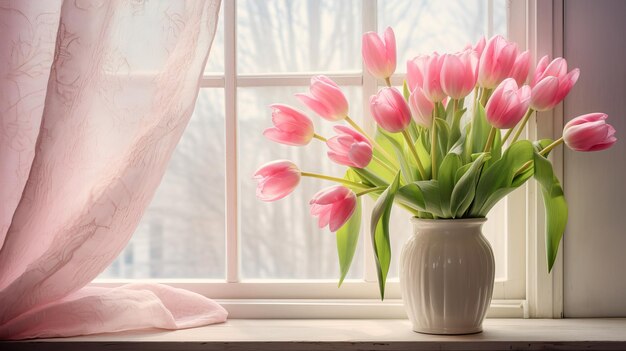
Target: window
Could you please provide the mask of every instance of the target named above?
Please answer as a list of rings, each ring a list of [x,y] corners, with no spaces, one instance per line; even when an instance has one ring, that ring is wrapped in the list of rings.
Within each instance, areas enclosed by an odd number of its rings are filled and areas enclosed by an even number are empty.
[[[220,299],[350,299],[379,304],[375,269],[367,225],[363,225],[359,246],[348,279],[339,290],[336,286],[339,271],[333,234],[318,228],[308,212],[308,200],[316,191],[330,184],[305,178],[295,193],[278,202],[267,204],[256,199],[251,175],[260,164],[274,159],[285,158],[295,161],[302,169],[337,175],[342,174],[342,168],[325,159],[324,145],[315,141],[304,149],[273,144],[262,136],[262,131],[271,124],[268,104],[282,102],[307,110],[292,95],[308,90],[309,78],[315,74],[326,74],[342,86],[351,104],[351,116],[372,130],[367,104],[368,97],[376,92],[378,82],[362,70],[360,50],[362,32],[393,26],[397,35],[398,69],[391,83],[400,86],[406,71],[405,61],[421,53],[461,50],[468,42],[476,42],[480,37],[526,30],[512,25],[511,17],[525,15],[509,11],[511,4],[505,0],[442,1],[310,0],[223,0],[220,23],[201,85],[195,111],[154,199],[127,248],[100,278],[103,285],[112,279],[157,279]],[[493,246],[497,264],[494,297],[494,305],[507,306],[507,300],[517,309],[508,315],[519,315],[519,301],[525,298],[525,226],[520,224],[526,207],[524,191],[517,191],[493,210],[484,232]],[[397,263],[402,245],[410,233],[409,216],[400,209],[394,209],[392,228],[392,250]],[[397,264],[392,261],[386,304],[400,298]],[[331,124],[310,113],[319,135],[331,135]]]

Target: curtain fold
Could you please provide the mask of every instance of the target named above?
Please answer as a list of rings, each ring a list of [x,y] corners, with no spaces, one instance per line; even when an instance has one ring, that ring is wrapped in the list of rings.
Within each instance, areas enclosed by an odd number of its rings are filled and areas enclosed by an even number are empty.
[[[170,157],[192,114],[201,77],[215,32],[220,0],[156,1],[119,1],[77,0],[32,2],[12,1],[0,3],[0,57],[6,63],[0,72],[0,182],[0,338],[10,339],[74,335],[151,327],[174,329],[225,321],[227,312],[214,302],[196,294],[160,285],[132,285],[114,289],[84,287],[108,266],[128,242],[163,175]]]

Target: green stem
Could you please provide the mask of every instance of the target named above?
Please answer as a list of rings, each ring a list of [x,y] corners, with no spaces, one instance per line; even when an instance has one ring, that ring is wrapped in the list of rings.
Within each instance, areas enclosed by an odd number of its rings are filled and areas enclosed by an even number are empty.
[[[387,170],[393,175],[397,174],[396,173],[396,171],[375,155],[372,155],[373,160],[381,166]]]
[[[490,131],[487,142],[484,149],[484,152],[488,152],[490,151],[495,138],[496,133],[497,129],[496,128],[492,126],[490,130]]]
[[[421,177],[424,180],[426,180],[426,173],[423,167],[411,138],[406,129],[401,132],[406,141],[411,152],[416,161],[417,166]]]
[[[502,144],[504,145],[504,144],[515,128],[515,126],[511,127],[513,128],[508,129],[504,136],[502,140]]]
[[[322,179],[336,182],[341,183],[346,185],[360,188],[364,189],[368,189],[371,188],[363,184],[355,182],[340,178],[314,173],[305,172],[301,172],[301,176]]]
[[[525,164],[516,171],[514,177],[515,177],[520,174],[527,170],[533,163],[533,161],[527,161]]]
[[[385,82],[387,86],[387,87],[391,87],[392,86],[391,83],[390,79],[388,76],[386,79],[385,77]]]
[[[431,170],[432,179],[437,179],[437,127],[436,118],[433,118],[433,121],[431,129]]]
[[[544,156],[553,149],[560,144],[564,142],[564,141],[563,137],[561,137],[540,151],[540,155]]]
[[[539,154],[542,156],[544,156],[553,149],[557,146],[564,142],[564,139],[561,137],[540,151]],[[528,169],[533,162],[534,161],[527,161],[522,167],[516,171],[515,176],[522,173]]]
[[[327,139],[324,137],[316,133],[314,133],[313,137],[323,142],[327,142]]]
[[[465,155],[468,160],[470,158],[473,150],[473,138],[471,137],[472,133],[472,129],[473,129],[476,123],[477,107],[480,102],[480,98],[483,93],[483,89],[476,86],[474,92],[474,99],[472,108],[472,112],[471,121],[469,127],[467,131],[468,142],[467,147],[465,150]]]
[[[514,135],[513,139],[511,143],[512,144],[516,142],[520,136],[533,112],[535,112],[530,107],[523,119],[518,128],[518,129]]]
[[[452,119],[452,129],[455,130],[458,128],[460,128],[460,120],[462,116],[460,114],[457,118],[457,112],[459,109],[459,105],[460,101],[455,99],[453,104]]]
[[[372,192],[379,191],[383,191],[387,189],[387,187],[374,187],[356,193],[357,198],[358,197]]]
[[[345,121],[357,131],[367,138],[373,146],[379,150],[383,155],[386,161],[394,160],[393,159],[393,157],[388,154],[383,147],[379,144],[372,138],[353,120],[348,116],[346,116]]]
[[[483,107],[485,107],[489,98],[490,97],[492,92],[491,89],[485,88],[484,89],[483,87],[482,92],[480,99],[480,102]]]

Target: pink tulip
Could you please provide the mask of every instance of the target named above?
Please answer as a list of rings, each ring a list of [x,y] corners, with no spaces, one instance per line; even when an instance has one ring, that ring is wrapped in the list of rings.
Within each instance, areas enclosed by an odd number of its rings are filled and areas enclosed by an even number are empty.
[[[580,116],[573,119],[566,124],[563,131],[563,138],[566,145],[571,149],[577,151],[598,151],[606,149],[610,147],[616,142],[615,129],[604,121],[609,117],[603,113],[592,113]]]
[[[426,128],[430,128],[432,124],[433,118],[432,113],[435,107],[434,103],[427,98],[423,91],[420,87],[416,87],[412,93],[409,98],[409,104],[412,115],[416,123],[421,126]]]
[[[377,95],[370,96],[370,110],[374,119],[380,127],[389,132],[395,133],[403,131],[410,124],[411,116],[409,108],[402,95],[394,88],[387,87],[380,90]]]
[[[567,61],[563,58],[559,57],[550,62],[548,55],[544,55],[539,61],[533,75],[533,79],[531,83],[531,87],[535,85],[542,79],[550,76],[557,77],[567,74]]]
[[[564,99],[579,78],[580,72],[578,68],[574,69],[568,73],[566,60],[562,58],[557,58],[548,64],[549,58],[544,55],[537,65],[531,84],[532,89],[531,94],[531,108],[538,111],[542,111],[549,110],[553,108]]]
[[[424,92],[432,102],[440,102],[447,96],[443,89],[441,79],[444,60],[444,56],[434,53],[428,57],[424,69],[424,79],[423,88]]]
[[[349,167],[364,168],[369,164],[372,158],[372,145],[366,137],[353,129],[345,126],[336,126],[333,128],[338,135],[329,139],[327,143],[328,148],[330,149],[327,154],[330,159],[336,163]]]
[[[331,232],[335,232],[343,226],[352,215],[356,207],[356,196],[354,192],[344,186],[338,185],[319,191],[310,202],[310,211],[311,215],[319,217],[318,222],[319,229],[328,225]]]
[[[479,59],[482,54],[486,45],[486,41],[485,37],[481,37],[474,47],[473,49],[477,54],[478,58],[479,56]]]
[[[528,109],[530,101],[530,88],[527,86],[518,87],[514,79],[508,77],[495,89],[486,106],[486,120],[493,126],[500,129],[509,129],[514,127],[522,118]]]
[[[481,37],[477,43],[476,43],[473,47],[471,43],[469,43],[465,46],[464,51],[471,50],[473,50],[477,55],[478,59],[479,59],[484,49],[486,44],[486,40],[485,37]]]
[[[407,61],[407,73],[406,78],[408,86],[410,91],[412,91],[417,87],[423,88],[424,76],[424,72],[426,64],[428,60],[428,56],[420,55],[411,60]]]
[[[272,109],[272,121],[275,126],[264,130],[263,135],[269,139],[278,143],[295,146],[300,146],[307,145],[313,137],[314,133],[314,129],[312,121],[305,115],[301,112],[289,106],[281,104],[274,104],[270,106]]]
[[[258,199],[269,202],[278,200],[290,194],[298,185],[301,177],[301,173],[297,166],[292,162],[287,160],[277,160],[268,163],[259,168],[255,173],[253,178],[258,181],[256,195]]]
[[[295,95],[299,100],[324,119],[331,121],[336,121],[343,120],[348,114],[348,103],[345,96],[337,84],[329,78],[322,75],[311,78],[310,91],[310,95],[300,93]]]
[[[480,59],[478,77],[478,82],[481,87],[493,89],[509,75],[518,56],[518,48],[516,44],[508,41],[499,35],[490,39],[482,53]]]
[[[370,73],[377,78],[384,79],[391,77],[395,71],[396,67],[396,45],[395,36],[392,28],[388,27],[384,33],[384,43],[377,33],[373,32],[368,32],[363,35],[362,40],[362,54],[365,66]]]
[[[472,92],[476,84],[477,74],[477,68],[478,58],[476,54],[473,50],[467,50],[460,53],[443,55],[443,62],[441,70],[441,85],[444,93],[454,99],[460,99]]]
[[[525,51],[519,55],[516,59],[510,74],[511,77],[516,80],[518,86],[522,86],[527,80],[530,67],[530,55],[529,51]]]

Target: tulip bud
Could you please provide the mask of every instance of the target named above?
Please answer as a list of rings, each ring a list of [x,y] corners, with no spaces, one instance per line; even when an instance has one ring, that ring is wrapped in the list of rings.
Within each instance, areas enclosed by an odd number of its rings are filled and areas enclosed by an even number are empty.
[[[342,120],[348,115],[348,103],[345,96],[337,84],[329,78],[322,75],[311,78],[310,91],[310,95],[300,93],[295,95],[298,99],[323,118],[332,122]]]
[[[417,87],[410,96],[409,100],[409,104],[412,115],[416,123],[421,126],[426,128],[430,128],[432,124],[433,118],[432,113],[435,107],[434,103],[427,98],[421,88]]]
[[[566,60],[562,58],[557,58],[548,64],[549,59],[545,55],[539,62],[535,71],[531,85],[532,89],[531,94],[531,108],[538,111],[542,111],[549,110],[553,108],[562,101],[572,88],[578,79],[580,73],[578,68],[574,69],[568,73]]]
[[[482,53],[479,64],[478,83],[481,87],[493,89],[509,75],[518,56],[518,49],[516,44],[508,41],[499,35],[490,39]]]
[[[508,77],[495,89],[485,108],[487,121],[494,127],[501,129],[509,129],[514,127],[521,120],[528,109],[530,101],[530,88],[527,86],[518,87],[514,79]]]
[[[440,102],[447,97],[442,87],[441,75],[444,60],[444,56],[434,53],[427,58],[424,73],[424,81],[423,88],[424,92],[432,102]]]
[[[343,226],[349,219],[352,215],[356,207],[356,194],[349,189],[340,185],[336,185],[323,190],[317,193],[310,202],[310,213],[314,216],[318,216],[318,226],[322,228],[328,225],[331,232],[335,232]]]
[[[407,73],[406,78],[408,86],[410,91],[412,91],[417,87],[423,88],[424,78],[424,73],[427,60],[428,60],[428,56],[420,55],[411,60],[407,61]]]
[[[473,49],[477,54],[477,55],[479,59],[482,54],[482,52],[483,52],[486,45],[486,40],[484,36],[479,39],[479,40],[476,44]]]
[[[454,99],[460,99],[471,93],[475,86],[477,77],[476,72],[478,60],[476,54],[472,49],[455,55],[447,54],[443,56],[443,62],[441,72],[441,85],[444,93]]]
[[[266,129],[262,135],[273,141],[287,145],[298,146],[307,145],[313,137],[314,133],[314,127],[312,121],[305,115],[301,112],[289,106],[281,104],[274,104],[270,106],[272,109],[272,120],[274,127]]]
[[[369,164],[373,156],[371,143],[366,137],[353,129],[345,126],[338,126],[340,125],[332,127],[338,135],[329,139],[327,143],[329,150],[327,154],[330,159],[336,163],[349,167],[364,168]]]
[[[362,54],[365,66],[370,73],[377,78],[384,79],[391,77],[395,71],[396,67],[396,44],[394,32],[389,26],[384,33],[384,43],[376,32],[368,32],[363,35],[362,42]]]
[[[606,149],[612,146],[617,140],[615,136],[615,129],[604,121],[609,117],[603,113],[592,113],[580,116],[573,119],[566,124],[563,131],[563,139],[566,144],[571,150],[588,152],[591,151],[598,151]]]
[[[297,166],[293,162],[286,160],[278,160],[268,163],[259,168],[254,174],[253,179],[257,180],[256,197],[263,201],[269,202],[281,199],[288,195],[296,188],[300,181],[301,173]]]
[[[411,116],[409,108],[402,95],[394,88],[387,87],[380,90],[377,95],[370,96],[370,110],[374,119],[380,127],[389,132],[395,133],[403,131],[410,124]]]
[[[522,86],[527,80],[530,67],[530,55],[529,51],[525,51],[519,55],[516,59],[511,72],[510,76],[517,81],[518,86]]]

